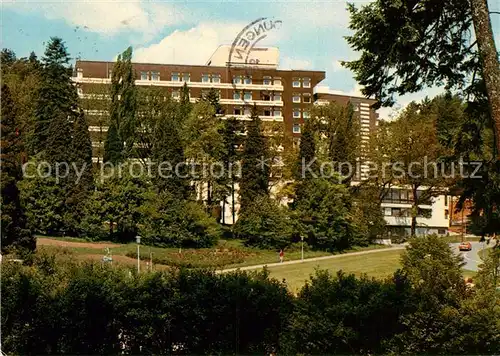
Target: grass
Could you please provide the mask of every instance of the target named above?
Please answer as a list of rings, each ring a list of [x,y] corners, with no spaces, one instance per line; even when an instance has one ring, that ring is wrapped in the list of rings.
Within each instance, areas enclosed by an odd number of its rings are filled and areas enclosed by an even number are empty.
[[[140,250],[141,260],[149,261],[151,251],[153,258],[153,263],[157,264],[173,266],[200,267],[225,268],[242,267],[252,265],[278,262],[279,258],[277,251],[256,249],[244,246],[241,240],[220,240],[217,246],[211,248],[193,249],[166,248],[152,247],[141,245]],[[101,260],[105,252],[105,248],[109,247],[114,260],[120,259],[123,263],[135,264],[137,256],[137,247],[136,243],[120,244],[109,242],[91,242],[81,239],[59,237],[55,238],[39,236],[40,249],[57,253],[71,254],[80,259],[86,259]],[[285,260],[297,260],[301,258],[300,245],[285,251]],[[309,258],[330,255],[330,253],[322,251],[312,251],[305,248],[304,253],[304,258]],[[371,245],[364,247],[355,247],[342,253],[382,248],[386,247],[379,245]]]

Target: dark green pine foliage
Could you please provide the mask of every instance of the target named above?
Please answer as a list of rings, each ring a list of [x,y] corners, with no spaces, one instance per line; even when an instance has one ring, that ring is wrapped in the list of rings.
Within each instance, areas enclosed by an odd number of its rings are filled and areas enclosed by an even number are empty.
[[[266,140],[262,132],[260,119],[258,115],[256,106],[254,104],[251,114],[251,119],[247,127],[247,135],[244,144],[244,148],[242,156],[242,166],[240,184],[240,213],[244,213],[246,207],[247,207],[259,197],[268,195],[268,187],[270,167],[270,163],[268,160],[268,153]]]
[[[186,82],[185,82],[182,88],[180,95],[179,105],[178,106],[179,116],[177,119],[177,123],[178,127],[184,123],[188,117],[192,109],[192,105],[190,101],[190,96],[189,89]]]
[[[184,151],[178,128],[173,120],[169,120],[168,114],[162,119],[158,120],[154,133],[152,149],[152,159],[156,166],[155,177],[155,184],[158,191],[168,193],[175,198],[180,199],[185,199],[189,197],[190,193],[190,185],[189,181],[186,177],[186,169]]]
[[[202,98],[202,100],[209,102],[214,108],[217,115],[223,114],[224,112],[222,107],[220,103],[219,93],[213,88],[210,88],[208,92]]]
[[[92,160],[92,147],[86,119],[82,110],[74,123],[74,136],[71,144],[72,162],[73,166],[70,175],[70,179],[71,185],[66,202],[69,212],[69,217],[68,226],[73,233],[77,233],[77,227],[80,223],[83,209],[86,201],[90,196],[92,192],[93,183]]]
[[[137,123],[136,119],[137,99],[137,91],[135,85],[135,72],[132,66],[132,48],[130,47],[122,53],[120,72],[122,78],[120,92],[121,97],[119,103],[119,108],[118,131],[124,144],[124,156],[129,157],[133,151],[135,139],[135,135]]]
[[[315,129],[312,119],[308,119],[304,125],[301,137],[299,151],[299,156],[297,162],[296,173],[296,186],[294,204],[295,205],[303,198],[306,193],[308,183],[316,176],[313,175],[319,175],[318,165],[315,159],[316,155]]]
[[[41,82],[36,101],[35,114],[35,127],[33,141],[33,150],[35,154],[43,153],[42,156],[50,162],[58,162],[68,161],[68,147],[70,147],[72,132],[72,123],[76,117],[77,102],[77,93],[71,79],[72,71],[68,65],[70,58],[63,41],[59,38],[53,37],[48,44],[43,58],[42,59]]]
[[[1,245],[2,253],[13,247],[25,249],[33,251],[36,247],[36,242],[30,230],[26,228],[26,218],[20,203],[20,196],[17,183],[22,177],[21,161],[22,143],[19,133],[16,127],[15,109],[8,86],[3,85],[1,91],[1,144],[1,201]]]
[[[123,147],[122,141],[118,132],[115,122],[111,121],[110,125],[108,129],[106,140],[104,146],[104,159],[103,157],[104,162],[109,162],[115,165],[120,163],[123,159],[122,153]]]

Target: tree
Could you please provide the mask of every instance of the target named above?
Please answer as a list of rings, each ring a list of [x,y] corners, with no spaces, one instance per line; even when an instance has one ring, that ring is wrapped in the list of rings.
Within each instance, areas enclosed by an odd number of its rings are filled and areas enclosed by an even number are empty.
[[[252,111],[250,120],[247,126],[247,135],[244,144],[243,152],[241,157],[242,163],[241,179],[239,184],[240,200],[240,214],[244,214],[246,207],[248,206],[260,196],[268,196],[268,189],[270,164],[268,161],[268,153],[266,140],[262,133],[260,119],[258,115],[256,106],[254,105]]]
[[[71,80],[72,71],[68,65],[70,58],[63,41],[60,38],[52,37],[49,42],[42,60],[41,81],[36,100],[35,115],[36,120],[33,141],[33,149],[34,153],[43,153],[43,158],[47,159],[51,163],[68,161],[67,153],[67,149],[70,145],[72,135],[71,124],[76,118],[78,105],[77,98],[77,91]]]
[[[87,123],[83,111],[80,112],[73,126],[74,135],[70,147],[72,159],[71,158],[72,168],[70,175],[70,181],[71,185],[68,196],[67,201],[69,213],[68,220],[68,226],[75,232],[81,220],[81,213],[86,200],[89,199],[92,193],[93,183],[92,156],[92,146]]]
[[[316,143],[317,129],[314,124],[314,119],[310,119],[304,124],[300,142],[298,159],[296,164],[295,177],[296,182],[295,187],[294,206],[297,206],[303,199],[307,199],[307,191],[312,179],[314,179],[319,173],[318,169],[319,165],[317,161]]]
[[[190,114],[193,107],[193,106],[190,101],[190,92],[189,87],[188,87],[186,82],[185,81],[180,94],[180,98],[178,108],[178,113],[177,118],[179,127],[183,125],[183,124],[188,118]]]
[[[351,3],[348,8],[351,18],[350,29],[356,32],[346,40],[354,50],[363,52],[358,60],[342,63],[355,73],[355,78],[364,88],[362,93],[368,96],[375,95],[382,105],[390,105],[394,102],[393,95],[416,92],[426,86],[446,84],[448,88],[462,88],[468,84],[472,87],[483,81],[489,105],[490,117],[494,123],[496,135],[496,156],[500,158],[500,67],[488,10],[487,0],[456,0],[416,2],[408,0],[393,2],[380,0],[358,9]],[[473,27],[475,31],[475,37],[470,36]]]
[[[1,241],[2,253],[13,247],[33,251],[36,247],[36,241],[31,232],[27,227],[25,215],[20,200],[20,195],[17,182],[22,179],[21,162],[20,154],[22,150],[22,143],[17,131],[16,122],[16,113],[13,101],[10,96],[9,88],[6,84],[2,85],[1,94],[2,103],[1,108],[1,153],[0,157],[1,173],[1,202],[0,206],[1,220]]]
[[[115,165],[119,164],[123,159],[122,153],[123,147],[122,141],[120,137],[116,126],[114,122],[111,122],[107,132],[106,140],[104,146],[104,156],[103,158],[104,162],[109,162]]]
[[[235,235],[244,240],[246,245],[266,249],[283,249],[292,243],[293,223],[285,207],[281,206],[276,202],[267,196],[262,195],[256,197],[254,202],[246,207],[245,213],[240,216],[234,228]]]
[[[115,158],[125,159],[131,156],[134,149],[137,122],[136,118],[137,102],[137,91],[135,85],[135,73],[132,66],[132,49],[130,46],[118,57],[113,69],[111,80],[110,128],[114,124],[116,128],[122,149],[121,157],[111,153],[104,153],[108,157],[112,156]],[[109,131],[105,144],[113,151],[119,147],[114,133]]]
[[[425,214],[420,205],[429,204],[432,198],[446,191],[448,173],[452,176],[455,171],[447,172],[445,163],[442,159],[448,152],[438,141],[436,129],[436,117],[432,112],[433,102],[424,100],[421,104],[411,103],[394,122],[380,124],[379,137],[379,153],[385,162],[381,162],[385,181],[389,180],[391,184],[410,190],[410,198],[412,202],[412,208],[403,216],[411,218],[411,236],[415,236],[417,225],[417,217]]]

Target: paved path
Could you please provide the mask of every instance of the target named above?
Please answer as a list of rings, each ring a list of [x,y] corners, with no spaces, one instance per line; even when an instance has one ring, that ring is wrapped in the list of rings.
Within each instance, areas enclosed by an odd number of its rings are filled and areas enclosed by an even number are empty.
[[[271,263],[232,268],[217,271],[217,273],[222,273],[234,271],[239,270],[251,270],[260,269],[266,267],[271,267],[289,265],[303,263],[325,260],[329,259],[340,258],[349,256],[353,256],[369,254],[395,250],[401,250],[407,247],[404,245],[393,245],[392,247],[376,249],[363,251],[346,253],[340,254],[317,257],[309,258],[302,260],[296,260],[286,261],[282,263],[279,262],[275,263]]]
[[[450,245],[454,252],[463,256],[465,264],[464,269],[475,271],[479,271],[479,266],[482,262],[482,261],[478,254],[482,249],[489,246],[484,243],[475,241],[471,241],[472,249],[471,251],[458,251],[458,247],[460,243],[451,243]]]

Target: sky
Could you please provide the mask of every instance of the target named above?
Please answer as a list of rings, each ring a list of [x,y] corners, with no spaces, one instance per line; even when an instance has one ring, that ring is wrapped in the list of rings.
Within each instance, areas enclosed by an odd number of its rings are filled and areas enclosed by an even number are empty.
[[[280,48],[280,69],[301,69],[322,70],[326,71],[326,78],[320,85],[351,95],[360,95],[360,87],[353,78],[353,74],[339,64],[341,60],[356,60],[359,54],[350,49],[344,37],[352,33],[348,28],[349,17],[346,10],[347,2],[338,0],[323,1],[309,0],[283,1],[258,0],[250,1],[222,0],[189,1],[97,0],[0,0],[2,5],[1,47],[12,49],[18,57],[28,56],[31,51],[42,57],[47,40],[53,36],[62,37],[73,59],[98,60],[114,60],[116,56],[129,46],[134,48],[134,61],[154,63],[204,64],[219,45],[231,43],[244,26],[257,19],[263,17],[282,21],[282,27],[269,32],[268,36],[261,44]],[[411,101],[434,96],[442,92],[441,88],[433,87],[418,93],[398,97],[395,107],[379,109],[381,118],[389,118]],[[492,14],[492,22],[498,47],[500,47],[500,15]],[[490,11],[500,11],[500,0],[489,0]],[[358,7],[369,2],[352,0]]]

